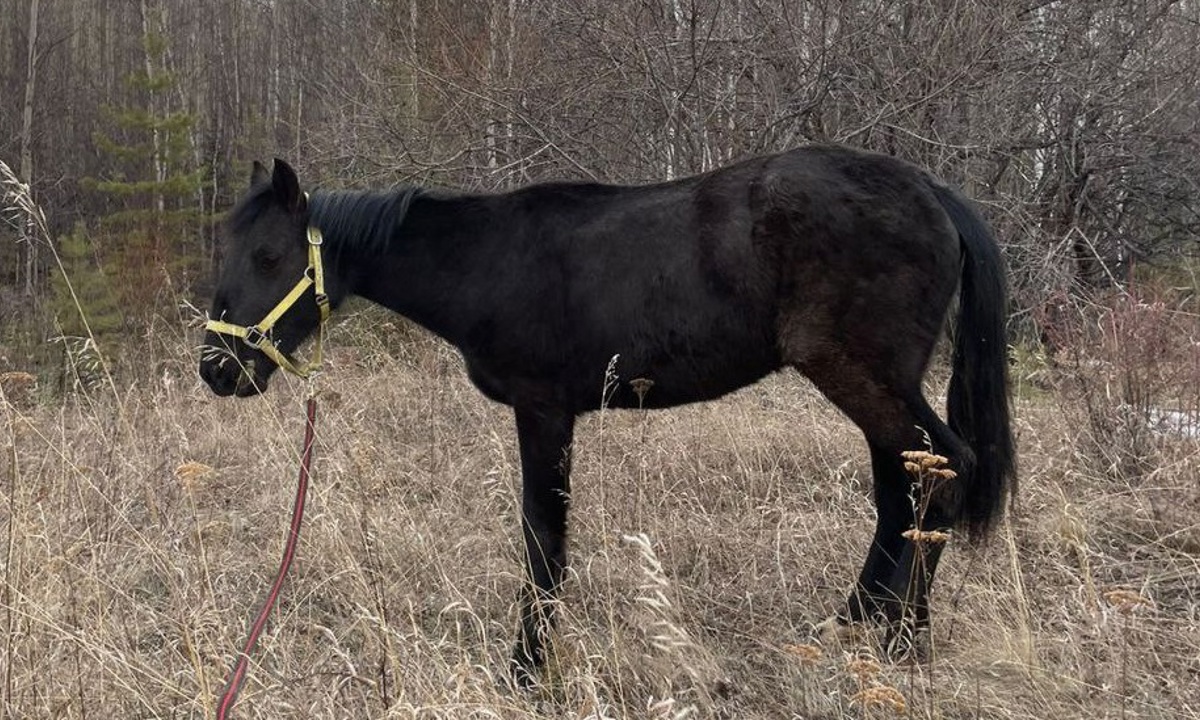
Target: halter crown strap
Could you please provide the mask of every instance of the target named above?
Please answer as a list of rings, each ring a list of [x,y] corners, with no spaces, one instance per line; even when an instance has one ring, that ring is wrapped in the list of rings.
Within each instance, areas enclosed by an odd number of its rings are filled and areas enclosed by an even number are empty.
[[[260,350],[280,367],[289,372],[302,378],[307,378],[320,369],[322,362],[325,326],[330,314],[330,302],[325,290],[323,267],[321,255],[322,235],[318,228],[311,226],[307,229],[309,261],[302,277],[292,288],[259,323],[249,326],[243,326],[219,320],[208,320],[204,327],[210,331],[239,338],[250,347]],[[310,286],[314,287],[315,300],[320,313],[317,342],[311,362],[300,364],[280,349],[270,337],[269,333],[282,316],[294,305]]]

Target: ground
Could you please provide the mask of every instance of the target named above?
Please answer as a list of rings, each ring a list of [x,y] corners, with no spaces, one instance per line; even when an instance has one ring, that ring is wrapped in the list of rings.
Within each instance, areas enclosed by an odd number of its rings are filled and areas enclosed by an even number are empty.
[[[235,713],[238,718],[840,718],[908,716],[926,718],[1200,718],[1200,494],[1196,438],[1181,434],[1151,437],[1133,469],[1106,460],[1113,440],[1097,446],[1094,414],[1067,385],[1018,386],[1015,414],[1021,477],[1020,500],[981,548],[952,539],[935,588],[933,628],[925,661],[893,661],[878,654],[870,633],[846,645],[819,642],[812,627],[838,606],[858,571],[873,525],[868,456],[858,432],[799,375],[783,373],[720,401],[667,411],[596,413],[581,421],[576,434],[570,576],[554,641],[555,660],[533,692],[515,692],[502,681],[517,619],[519,470],[511,417],[471,388],[453,351],[430,338],[390,326],[372,341],[352,320],[334,329],[328,370],[321,379],[315,478],[297,566],[259,649]],[[0,699],[7,718],[210,717],[251,615],[275,570],[286,526],[302,431],[304,384],[277,377],[267,397],[243,401],[213,397],[195,376],[194,337],[182,334],[146,350],[157,358],[139,378],[36,402],[0,400],[0,524],[3,596],[0,600]],[[928,390],[941,403],[937,369]]]

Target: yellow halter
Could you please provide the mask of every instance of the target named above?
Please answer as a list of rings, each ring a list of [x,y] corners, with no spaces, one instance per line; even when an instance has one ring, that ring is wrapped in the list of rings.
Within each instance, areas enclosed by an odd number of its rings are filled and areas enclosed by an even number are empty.
[[[285,297],[258,323],[249,327],[237,325],[218,320],[208,320],[204,326],[207,330],[240,338],[247,346],[260,350],[281,368],[304,379],[321,368],[325,325],[330,313],[330,302],[325,290],[321,251],[323,238],[319,229],[310,226],[307,231],[309,261],[302,277]],[[280,350],[269,335],[272,328],[310,286],[314,286],[315,300],[320,312],[320,320],[315,351],[310,362],[299,365],[289,356]]]

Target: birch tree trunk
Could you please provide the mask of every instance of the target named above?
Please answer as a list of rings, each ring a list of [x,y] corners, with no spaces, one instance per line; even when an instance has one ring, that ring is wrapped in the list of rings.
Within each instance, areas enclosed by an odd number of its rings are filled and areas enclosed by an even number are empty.
[[[500,165],[500,159],[503,155],[506,167],[515,160],[513,142],[514,122],[513,110],[509,105],[515,105],[518,99],[514,92],[514,70],[517,0],[493,0],[489,6],[486,20],[488,28],[489,46],[486,70],[486,90],[490,90],[485,129],[485,145],[487,149],[487,167],[494,172]]]
[[[496,1],[488,4],[485,20],[488,28],[488,52],[485,70],[485,93],[489,88],[493,94],[489,101],[485,101],[484,142],[486,149],[486,165],[492,172],[498,167],[497,139],[500,123],[497,117],[499,110],[496,98],[500,93],[497,80],[497,71],[500,42],[500,24],[497,17],[499,13]]]
[[[36,85],[39,0],[30,0],[27,57],[27,66],[22,117],[20,160],[20,180],[27,185],[31,201],[33,196],[33,160],[32,156],[33,104],[35,97]],[[25,295],[31,299],[35,299],[38,249],[35,230],[32,218],[27,218],[21,227],[19,239],[25,253],[25,270],[24,289]]]
[[[153,125],[151,129],[154,176],[157,186],[155,193],[154,206],[160,215],[165,211],[165,198],[161,189],[166,175],[166,170],[160,131],[157,125]],[[151,50],[152,42],[152,33],[159,33],[159,28],[151,28],[148,6],[146,0],[142,0],[139,4],[144,39],[146,45],[144,53],[144,67],[148,85],[152,85],[156,75]],[[147,111],[152,118],[161,114],[157,104],[158,92],[151,86],[148,90]]]
[[[407,62],[415,66],[419,61],[418,55],[419,9],[418,0],[410,0],[409,11],[408,55]],[[420,114],[420,101],[418,79],[418,74],[410,69],[410,105],[409,110],[412,120],[411,127],[415,127]]]

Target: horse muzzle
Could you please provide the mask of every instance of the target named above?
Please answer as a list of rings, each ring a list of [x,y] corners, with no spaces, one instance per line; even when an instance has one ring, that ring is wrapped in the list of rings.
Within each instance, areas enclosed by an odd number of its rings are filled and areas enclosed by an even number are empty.
[[[266,390],[268,381],[268,373],[265,366],[269,365],[264,358],[256,359],[246,356],[260,354],[253,351],[245,353],[214,349],[201,360],[199,367],[200,376],[215,394],[222,397],[233,396],[248,397],[260,394]]]

